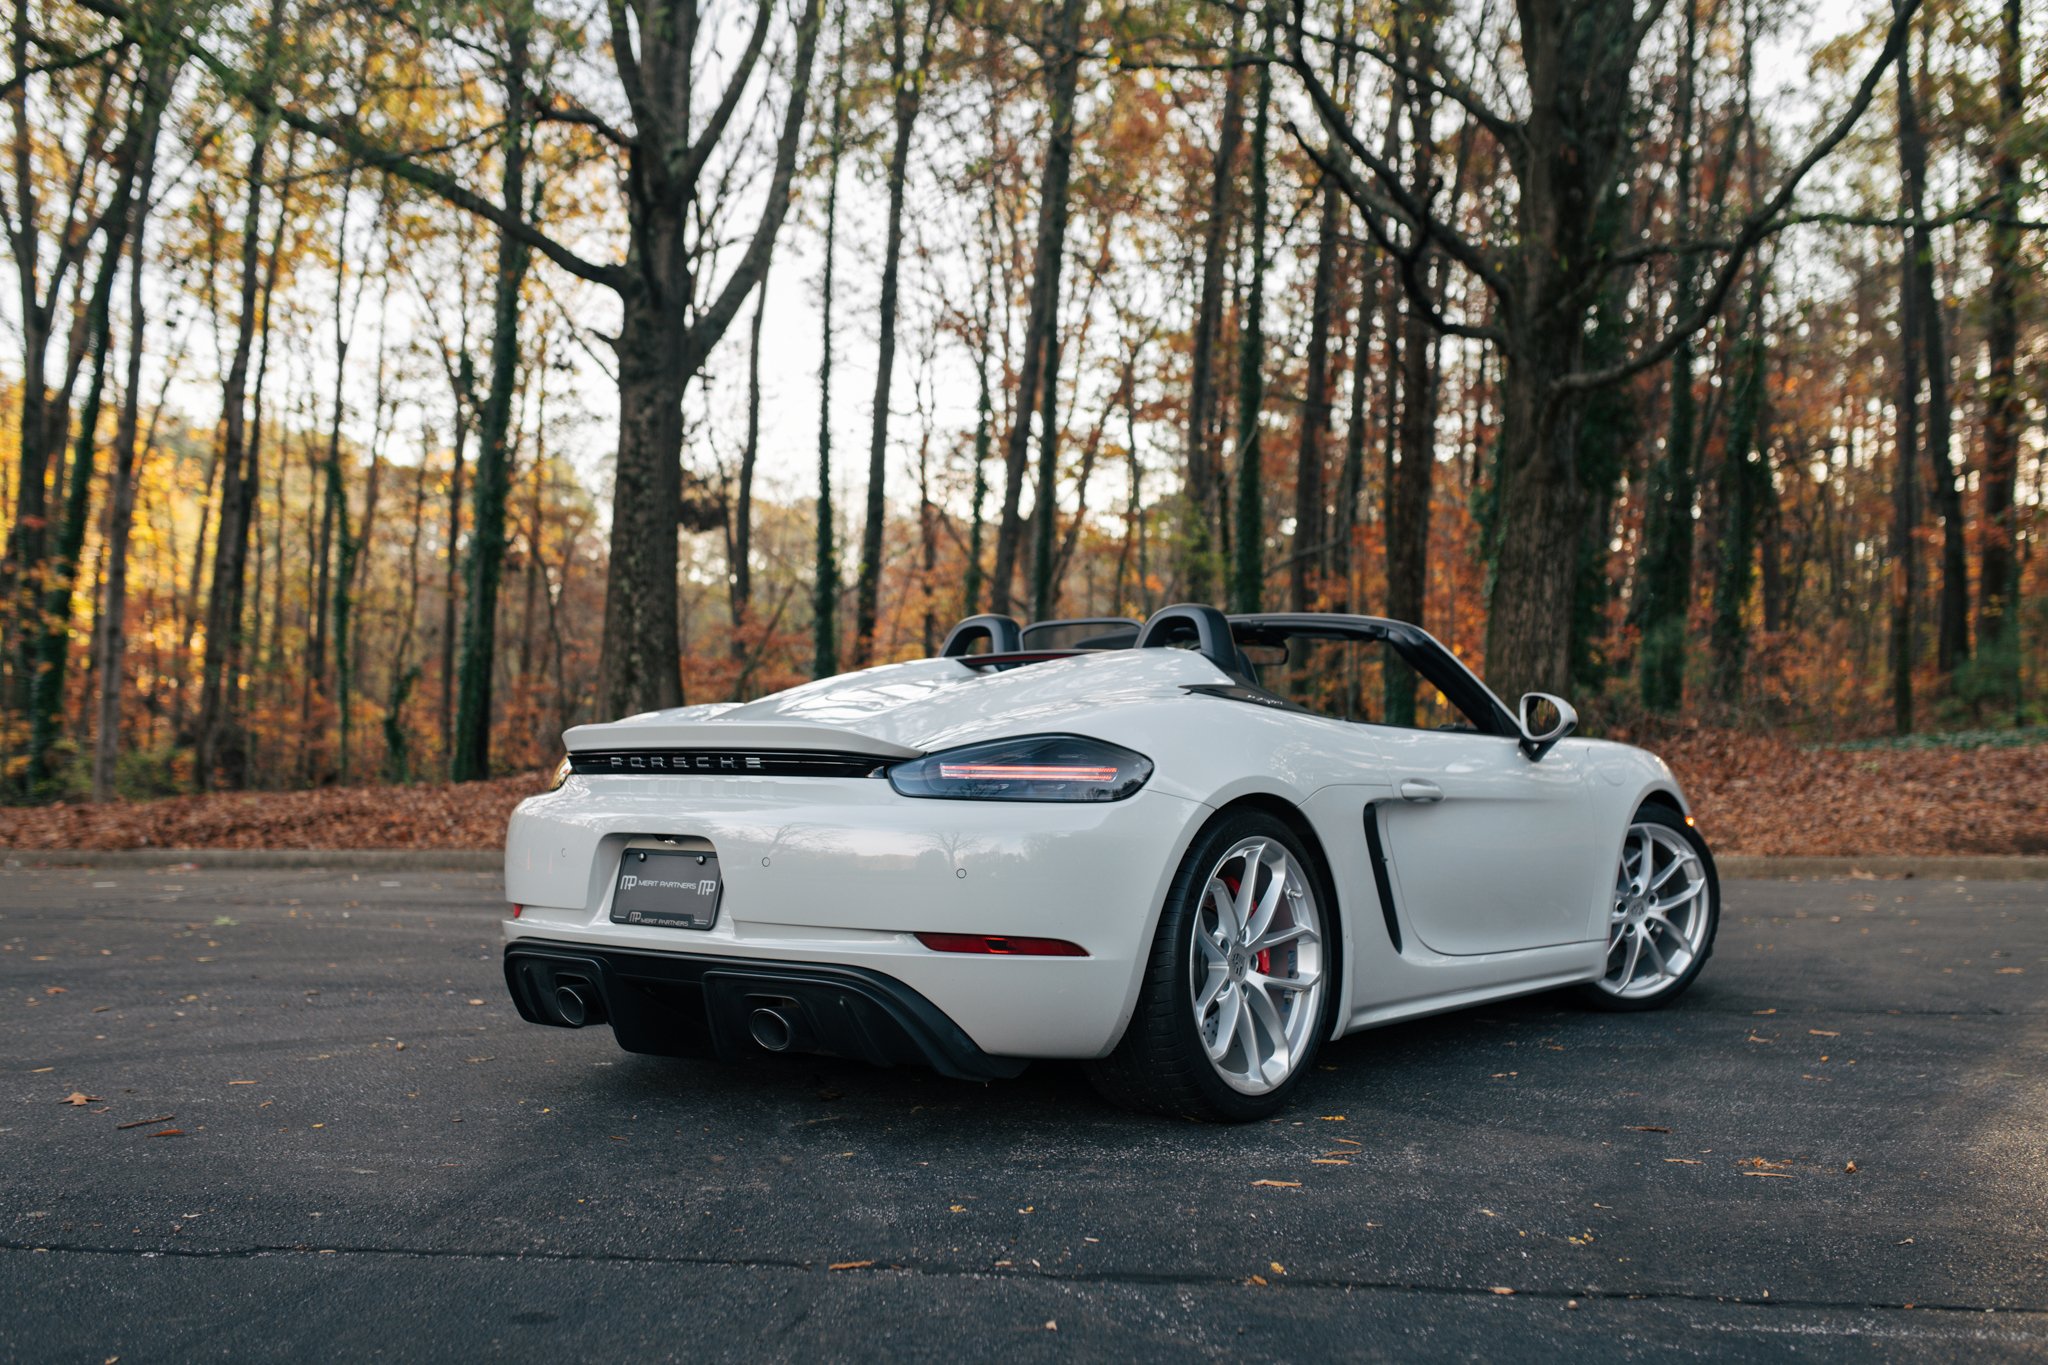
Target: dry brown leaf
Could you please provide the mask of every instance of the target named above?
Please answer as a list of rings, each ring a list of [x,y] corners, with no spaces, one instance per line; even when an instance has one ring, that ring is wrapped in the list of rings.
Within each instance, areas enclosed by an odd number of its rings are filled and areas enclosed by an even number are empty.
[[[1819,1029],[1808,1029],[1809,1035],[1823,1037],[1839,1037],[1840,1035],[1838,1031],[1825,1030]]]
[[[97,1102],[100,1097],[88,1095],[80,1091],[74,1091],[60,1102],[71,1106],[82,1107],[90,1103]]]
[[[1502,1286],[1495,1286],[1490,1288],[1490,1293],[1500,1296],[1513,1296],[1517,1291],[1510,1287]]]
[[[876,1263],[872,1260],[858,1260],[832,1263],[827,1268],[832,1271],[842,1271],[867,1268],[871,1267]]]
[[[152,1138],[171,1136],[181,1136],[185,1135],[184,1130],[173,1128],[158,1130],[145,1135]]]
[[[1789,1174],[1781,1172],[1767,1171],[1747,1171],[1740,1174],[1748,1177],[1763,1178],[1795,1178]]]
[[[1665,1164],[1676,1164],[1699,1165],[1704,1164],[1700,1161],[1695,1159],[1685,1158],[1664,1158]]]
[[[1260,1179],[1251,1182],[1253,1187],[1280,1188],[1298,1188],[1302,1182],[1270,1179]]]
[[[1625,1130],[1650,1133],[1668,1134],[1672,1131],[1669,1127],[1649,1125],[1624,1125]]]

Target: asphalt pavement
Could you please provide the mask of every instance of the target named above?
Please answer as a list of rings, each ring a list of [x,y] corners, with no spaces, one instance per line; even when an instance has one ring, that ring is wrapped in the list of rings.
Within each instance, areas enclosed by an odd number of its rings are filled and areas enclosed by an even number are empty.
[[[475,872],[333,870],[6,869],[0,886],[0,1360],[735,1359],[1236,1358],[1258,1359],[2044,1359],[2048,1337],[2048,883],[1939,881],[1730,882],[1717,956],[1679,1007],[1641,1016],[1588,1013],[1548,996],[1355,1035],[1330,1048],[1298,1105],[1275,1121],[1235,1129],[1134,1117],[1103,1105],[1075,1067],[1039,1065],[1017,1081],[983,1086],[818,1059],[776,1058],[750,1068],[627,1056],[603,1029],[552,1031],[518,1021],[499,972],[497,879]]]

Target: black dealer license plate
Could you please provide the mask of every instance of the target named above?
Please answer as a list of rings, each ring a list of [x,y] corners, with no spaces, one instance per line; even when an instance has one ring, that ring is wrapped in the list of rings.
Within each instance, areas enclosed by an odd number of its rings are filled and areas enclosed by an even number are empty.
[[[628,849],[621,865],[610,916],[614,923],[677,929],[706,930],[713,927],[722,891],[722,881],[716,854],[707,852]]]

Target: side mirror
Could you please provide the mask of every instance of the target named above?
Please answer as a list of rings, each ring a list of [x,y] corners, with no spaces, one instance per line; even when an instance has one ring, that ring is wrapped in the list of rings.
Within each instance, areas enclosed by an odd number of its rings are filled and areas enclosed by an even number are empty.
[[[1518,720],[1521,736],[1521,745],[1531,761],[1538,761],[1556,744],[1575,731],[1578,719],[1575,709],[1563,699],[1550,694],[1532,692],[1523,695],[1520,701]]]

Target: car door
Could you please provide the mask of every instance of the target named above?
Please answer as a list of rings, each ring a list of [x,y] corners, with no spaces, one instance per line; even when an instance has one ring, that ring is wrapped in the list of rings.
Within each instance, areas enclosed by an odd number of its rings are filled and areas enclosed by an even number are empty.
[[[1530,949],[1581,940],[1589,920],[1584,871],[1589,856],[1584,765],[1569,745],[1556,747],[1539,762],[1531,762],[1515,739],[1490,734],[1384,727],[1378,737],[1394,795],[1376,803],[1368,818],[1377,818],[1400,916],[1424,944],[1443,955],[1470,955]]]
[[[1390,937],[1403,948],[1414,939],[1438,954],[1463,956],[1518,951],[1583,940],[1593,916],[1587,871],[1601,857],[1590,829],[1585,763],[1573,745],[1558,746],[1536,763],[1525,755],[1513,722],[1477,679],[1426,633],[1404,624],[1363,617],[1275,613],[1231,619],[1246,667],[1260,687],[1299,709],[1353,724],[1359,762],[1372,765],[1374,783],[1359,783],[1367,841],[1384,903],[1391,902]]]

